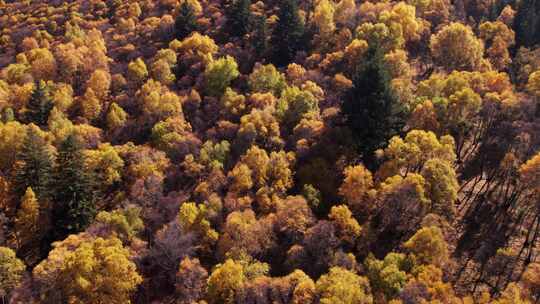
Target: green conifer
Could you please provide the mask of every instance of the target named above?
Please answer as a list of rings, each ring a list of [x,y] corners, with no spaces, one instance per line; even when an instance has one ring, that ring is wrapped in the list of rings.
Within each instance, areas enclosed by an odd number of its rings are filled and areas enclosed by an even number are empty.
[[[254,27],[252,38],[252,45],[254,49],[255,54],[258,58],[263,57],[268,49],[268,43],[267,39],[268,35],[268,29],[266,19],[264,16],[259,16],[254,18],[253,23],[253,29]]]
[[[290,63],[294,58],[297,52],[303,48],[304,29],[304,25],[299,14],[298,6],[296,0],[283,0],[279,10],[278,16],[279,20],[272,34],[271,43],[273,51],[272,58],[273,63],[277,66],[284,66]]]
[[[96,196],[94,176],[85,168],[84,154],[82,152],[81,144],[74,135],[69,135],[61,144],[59,148],[56,168],[55,173],[55,185],[53,218],[55,225],[55,235],[56,239],[60,239],[71,233],[76,233],[82,231],[90,224],[94,217],[96,212],[95,205]]]
[[[178,15],[176,18],[175,23],[176,37],[181,40],[189,36],[193,31],[197,31],[198,27],[197,23],[197,19],[195,15],[193,7],[189,4],[187,0],[181,4]]]
[[[384,148],[391,137],[400,134],[405,124],[406,114],[405,108],[400,102],[394,93],[391,87],[391,79],[383,60],[383,55],[378,47],[371,47],[368,51],[365,62],[360,65],[353,79],[353,86],[346,95],[343,105],[342,111],[346,118],[346,121],[356,140],[359,150],[366,161],[364,163],[371,164],[375,164],[374,153],[377,149]]]
[[[536,44],[540,43],[540,0],[520,0],[514,23],[514,27],[516,34],[516,41],[517,46],[521,46],[530,47]]]
[[[229,33],[233,36],[241,37],[248,33],[250,24],[251,17],[251,13],[250,9],[251,1],[249,0],[235,0],[231,5],[227,12],[227,28]]]
[[[46,201],[50,196],[51,191],[50,186],[52,176],[53,160],[52,154],[45,140],[40,136],[38,127],[32,124],[28,128],[20,151],[17,156],[16,164],[14,170],[14,186],[15,194],[19,197],[23,195],[28,187],[32,188],[40,201]]]
[[[32,122],[40,126],[45,126],[47,123],[50,111],[51,111],[54,105],[50,97],[47,86],[45,82],[41,80],[35,84],[31,97],[26,106],[25,116],[25,120],[28,124]]]

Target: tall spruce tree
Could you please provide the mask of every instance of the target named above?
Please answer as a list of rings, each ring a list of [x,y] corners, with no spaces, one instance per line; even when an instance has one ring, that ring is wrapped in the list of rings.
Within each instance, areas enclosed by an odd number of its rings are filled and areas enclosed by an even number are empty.
[[[290,63],[294,58],[297,52],[303,48],[304,29],[304,25],[299,14],[298,6],[296,0],[282,0],[278,15],[278,23],[272,34],[271,43],[273,51],[272,58],[273,63],[278,66],[284,66]]]
[[[29,123],[33,122],[39,126],[45,126],[47,123],[50,111],[51,111],[54,105],[50,96],[46,83],[42,80],[37,82],[36,81],[31,97],[26,106],[26,110],[24,114],[25,121]]]
[[[253,19],[253,26],[252,45],[254,49],[255,55],[259,58],[265,55],[268,48],[268,43],[267,39],[268,33],[268,28],[266,18],[265,16],[258,16]]]
[[[175,27],[176,37],[181,40],[189,36],[193,31],[197,31],[198,29],[197,19],[195,15],[193,7],[189,4],[187,0],[183,1],[180,7],[178,15],[175,21]]]
[[[366,61],[360,64],[353,78],[353,86],[346,94],[342,108],[347,123],[356,141],[359,150],[364,158],[366,166],[373,168],[375,164],[374,152],[378,149],[384,148],[391,137],[401,133],[406,121],[406,109],[400,102],[391,88],[391,78],[384,63],[382,51],[377,47],[369,47]]]
[[[226,26],[229,32],[232,36],[241,37],[248,33],[250,25],[251,16],[251,12],[250,8],[251,2],[250,0],[234,0],[230,7],[227,11],[227,22]]]
[[[516,35],[516,45],[521,46],[530,47],[536,44],[540,43],[540,0],[520,0],[516,16],[514,22],[514,27]]]
[[[14,190],[16,195],[20,198],[24,194],[27,188],[31,187],[41,202],[47,201],[50,197],[51,191],[51,185],[53,166],[53,157],[48,145],[45,140],[41,137],[37,126],[31,124],[27,129],[25,137],[20,151],[16,157],[16,163],[14,169]]]
[[[85,229],[92,221],[96,212],[95,205],[96,196],[94,175],[89,172],[85,167],[85,161],[80,142],[74,135],[69,135],[61,144],[58,151],[57,163],[54,176],[55,184],[53,219],[55,224],[55,239],[61,239],[71,233],[76,233]]]

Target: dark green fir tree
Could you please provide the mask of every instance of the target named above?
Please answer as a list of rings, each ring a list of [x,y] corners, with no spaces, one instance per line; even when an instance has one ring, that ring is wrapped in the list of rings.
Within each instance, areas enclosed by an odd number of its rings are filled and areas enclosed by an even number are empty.
[[[197,21],[193,7],[189,4],[187,0],[182,2],[180,6],[178,15],[175,21],[175,27],[176,37],[181,40],[189,36],[193,32],[198,30],[198,26]]]
[[[273,51],[272,58],[272,62],[277,66],[285,66],[292,62],[297,52],[303,49],[304,41],[303,42],[305,28],[300,16],[298,6],[296,0],[282,0],[278,15],[279,20],[272,34],[271,41],[270,43]]]
[[[36,82],[31,96],[26,106],[26,110],[24,114],[25,122],[30,123],[34,123],[39,126],[43,126],[47,125],[49,114],[52,109],[54,105],[49,93],[47,86],[43,80]]]
[[[540,0],[520,0],[518,6],[518,8],[514,22],[514,28],[516,35],[516,45],[519,46],[530,47],[539,43],[540,43]]]
[[[384,63],[382,51],[377,47],[371,47],[368,51],[366,60],[360,64],[353,78],[353,86],[346,94],[342,108],[347,124],[351,131],[366,165],[373,168],[375,161],[374,153],[377,149],[384,148],[391,137],[401,133],[406,121],[406,109],[401,103],[391,88],[391,78]]]
[[[40,202],[46,201],[50,198],[51,190],[51,185],[53,166],[53,157],[48,145],[44,139],[40,136],[38,127],[32,124],[28,128],[20,151],[16,157],[16,162],[14,168],[14,190],[17,197],[21,197],[29,186],[33,189]]]
[[[268,28],[266,18],[265,16],[258,16],[253,19],[253,27],[252,44],[254,52],[258,59],[264,57],[268,49]]]
[[[238,37],[242,37],[249,32],[250,23],[251,17],[251,13],[250,9],[251,1],[249,0],[234,0],[233,2],[227,11],[227,18],[226,27],[230,35]]]
[[[69,234],[79,232],[85,229],[92,221],[96,213],[95,204],[97,194],[95,190],[95,176],[89,172],[85,166],[85,158],[79,140],[73,135],[69,135],[61,144],[59,148],[54,178],[55,184],[53,219],[55,226],[55,239],[61,239]]]

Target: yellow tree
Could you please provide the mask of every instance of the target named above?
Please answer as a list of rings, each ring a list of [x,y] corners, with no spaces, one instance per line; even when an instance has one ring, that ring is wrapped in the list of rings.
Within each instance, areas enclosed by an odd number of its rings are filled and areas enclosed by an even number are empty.
[[[295,86],[291,86],[284,90],[281,97],[276,105],[276,116],[280,119],[281,126],[283,126],[285,130],[292,130],[302,118],[309,114],[317,115],[319,112],[318,101],[314,94],[309,89],[301,89]],[[316,85],[311,87],[315,92],[317,89]]]
[[[272,149],[281,148],[284,144],[283,140],[280,136],[280,124],[274,115],[274,111],[272,107],[268,107],[263,110],[254,108],[250,113],[245,115],[240,118],[240,126],[237,133],[237,142],[246,149],[255,144],[259,145],[265,148]]]
[[[328,274],[322,275],[316,283],[316,290],[320,297],[320,304],[370,304],[374,302],[370,293],[369,281],[364,277],[362,277],[348,270],[338,267],[332,267]]]
[[[427,161],[433,158],[438,158],[452,164],[455,160],[456,156],[454,150],[454,139],[450,136],[443,136],[439,138],[432,132],[420,130],[413,130],[408,132],[404,139],[397,136],[391,138],[389,144],[384,151],[384,155],[388,159],[382,166],[377,173],[377,178],[382,179],[397,174],[406,175],[411,172],[420,172]]]
[[[266,93],[267,91],[275,95],[273,96],[280,96],[282,91],[286,86],[286,82],[285,77],[282,73],[277,70],[275,66],[271,64],[265,65],[259,65],[254,68],[253,72],[249,75],[248,82],[250,89],[254,92]]]
[[[117,104],[116,103],[112,103],[109,108],[109,112],[107,114],[106,118],[107,126],[109,130],[113,130],[118,129],[124,126],[127,120],[128,116],[126,112]]]
[[[454,203],[458,197],[459,185],[455,171],[449,162],[438,158],[434,158],[427,161],[422,169],[421,174],[425,179],[427,196],[431,199],[431,206],[432,212],[445,216],[450,220],[455,214]]]
[[[211,62],[207,66],[204,73],[205,79],[205,89],[208,94],[214,96],[221,96],[227,87],[229,86],[230,82],[239,76],[238,65],[233,57],[227,56]]]
[[[26,134],[27,126],[17,121],[12,121],[4,124],[0,122],[0,168],[3,170],[10,170],[14,164],[16,160],[16,155],[20,150],[23,144],[24,138],[21,134]]]
[[[26,268],[23,262],[17,258],[15,253],[12,249],[5,247],[0,247],[0,297],[4,303],[9,297],[12,290],[19,285],[22,280],[24,272]]]
[[[42,286],[41,295],[46,303],[56,302],[97,304],[101,303],[122,304],[130,303],[131,295],[142,281],[142,277],[137,272],[136,266],[130,259],[130,251],[123,247],[121,241],[114,236],[108,239],[98,238],[94,239],[85,234],[70,236],[64,240],[54,244],[54,249],[49,253],[49,257],[36,266],[33,271],[34,278]]]
[[[293,152],[289,152],[281,151],[277,152],[273,151],[270,154],[267,171],[268,175],[268,186],[274,191],[278,193],[284,193],[293,186],[293,176],[292,167],[295,161],[295,155]]]
[[[332,220],[336,227],[336,231],[342,240],[350,244],[354,244],[356,240],[360,235],[362,229],[360,225],[352,215],[352,213],[347,206],[343,205],[338,206],[333,206],[330,211],[329,215],[329,219]]]
[[[159,82],[152,79],[150,79],[137,91],[136,96],[141,106],[144,114],[147,115],[149,120],[163,120],[172,117],[182,115],[182,99],[176,94],[168,90],[168,88]]]
[[[345,177],[342,184],[339,189],[339,194],[344,197],[346,204],[354,210],[358,210],[365,201],[369,193],[374,188],[372,173],[361,164],[354,166],[348,166],[344,171],[344,175]]]
[[[88,80],[87,79],[86,85],[87,89],[91,88],[99,99],[102,100],[108,95],[111,85],[111,76],[109,72],[102,69],[98,69],[93,72]]]
[[[486,44],[486,52],[492,65],[499,70],[504,70],[511,61],[510,54],[508,50],[515,42],[515,35],[512,29],[499,20],[494,22],[484,22],[479,26],[480,36]]]
[[[33,75],[35,79],[44,80],[51,80],[55,78],[57,70],[57,64],[54,56],[51,51],[45,48],[36,48],[38,49],[33,49],[28,52],[27,55],[28,60],[31,66],[32,75]]]
[[[245,113],[246,107],[245,96],[240,94],[233,90],[229,87],[227,87],[223,95],[220,100],[223,110],[222,110],[226,117],[230,117],[234,120],[236,120]]]
[[[252,146],[241,158],[241,162],[247,165],[252,171],[253,181],[257,187],[261,187],[265,185],[268,178],[267,165],[268,167],[269,158],[267,152],[263,149],[256,146]]]
[[[36,197],[31,187],[28,187],[24,195],[21,200],[21,204],[16,216],[15,223],[15,228],[19,245],[23,244],[34,238],[36,233],[39,232],[39,205]]]
[[[526,162],[519,168],[520,180],[524,188],[535,198],[540,198],[540,152],[539,152]]]
[[[491,302],[493,304],[530,304],[535,303],[530,301],[523,295],[523,291],[520,285],[512,281],[505,289],[498,298]]]
[[[418,16],[425,19],[431,23],[432,28],[436,28],[440,24],[447,23],[450,16],[450,11],[453,7],[449,0],[431,0],[427,1],[423,0],[409,0],[406,2],[416,7]]]
[[[243,211],[237,211],[230,213],[227,217],[218,245],[218,251],[221,256],[228,256],[226,255],[238,256],[243,252],[251,255],[260,254],[271,247],[273,239],[272,227],[269,222],[263,219],[257,220],[254,212],[250,209]]]
[[[99,227],[98,230],[103,229],[105,232],[101,234],[108,236],[113,235],[121,239],[124,243],[131,242],[144,227],[144,223],[140,217],[141,208],[131,206],[124,209],[117,209],[111,212],[102,211],[97,214],[93,226],[95,227]]]
[[[448,251],[447,244],[439,227],[431,226],[433,227],[424,227],[417,231],[408,241],[404,243],[404,247],[412,253],[419,264],[431,264],[439,267],[448,261]]]
[[[527,90],[534,96],[540,98],[540,70],[535,72],[534,72],[529,75],[527,86]]]
[[[426,100],[416,105],[409,118],[408,125],[413,129],[418,129],[428,131],[437,132],[440,128],[440,124],[437,118],[437,112],[431,100]]]
[[[136,60],[129,63],[128,66],[128,76],[131,80],[137,82],[135,83],[139,83],[145,80],[148,75],[148,71],[146,65],[142,59],[141,58],[137,58]]]
[[[73,102],[73,89],[71,85],[67,84],[56,84],[53,92],[52,93],[52,99],[54,103],[56,108],[62,112],[66,112],[71,106]]]
[[[516,12],[512,7],[512,6],[508,4],[508,5],[505,6],[496,20],[502,22],[508,26],[513,26]]]
[[[334,17],[336,21],[337,22],[343,25],[350,25],[353,21],[354,23],[354,19],[356,12],[356,5],[355,1],[351,0],[341,0],[337,5],[335,10]]]
[[[142,11],[138,3],[135,2],[135,3],[130,4],[128,8],[128,16],[132,18],[137,18],[141,15]]]
[[[324,50],[328,46],[328,42],[335,30],[334,15],[335,8],[334,7],[333,1],[323,0],[318,2],[315,8],[312,20],[313,23],[318,30],[318,36],[314,39],[316,39],[316,43],[320,49]]]
[[[533,299],[538,300],[540,297],[540,263],[536,262],[528,265],[526,270],[522,276],[521,281],[524,286],[526,291]]]
[[[173,66],[177,64],[177,55],[173,50],[169,49],[162,49],[157,52],[151,67],[152,76],[157,80],[166,85],[170,85],[176,80],[176,76],[174,74],[172,70]]]
[[[470,27],[459,23],[452,23],[445,26],[438,32],[431,37],[430,44],[431,53],[437,63],[448,70],[473,70],[478,67],[483,56],[484,46],[482,42],[474,34]]]
[[[411,296],[420,301],[420,303],[446,303],[451,303],[462,304],[473,303],[472,299],[468,298],[464,298],[463,301],[456,296],[451,284],[443,281],[443,272],[440,268],[433,265],[421,265],[416,267],[412,270],[414,277],[410,279],[406,286],[401,290],[401,297],[406,299]],[[475,303],[484,304],[489,303],[485,295]],[[418,295],[418,289],[425,291],[422,295]]]
[[[151,65],[151,71],[153,78],[166,85],[171,85],[176,79],[176,77],[173,72],[171,68],[171,65],[164,60],[160,59],[156,61]]]
[[[169,46],[172,49],[180,53],[181,57],[193,58],[197,60],[203,61],[204,63],[208,63],[213,60],[213,56],[219,49],[214,40],[208,36],[202,35],[198,32],[194,32],[188,37],[182,40],[181,42],[177,40],[172,41]]]
[[[207,296],[210,304],[231,304],[235,303],[235,295],[242,290],[244,286],[245,276],[243,266],[231,259],[227,259],[225,263],[217,265],[208,279],[207,290],[208,295]]]
[[[14,207],[15,209],[14,202],[12,202],[11,197],[10,185],[7,180],[7,179],[1,176],[0,177],[0,209],[4,210],[4,212],[11,212]]]
[[[364,260],[364,264],[373,292],[373,293],[380,292],[384,293],[387,299],[394,298],[402,289],[407,280],[407,273],[410,269],[406,254],[391,252],[385,256],[384,260],[378,260],[371,254]]]
[[[200,204],[198,205],[192,202],[186,202],[181,205],[180,210],[178,216],[178,220],[183,231],[188,232],[192,232],[202,239],[205,245],[211,245],[218,239],[219,235],[211,226],[210,221],[207,219],[209,210],[206,205]]]
[[[390,10],[386,10],[382,12],[379,17],[380,22],[386,24],[390,29],[395,28],[399,28],[403,36],[404,42],[417,41],[420,37],[420,32],[423,26],[420,20],[416,18],[416,8],[403,2],[399,2]]]
[[[178,117],[171,117],[155,124],[152,130],[152,139],[157,148],[166,152],[170,157],[179,157],[198,146],[199,142],[197,138],[195,138],[191,132],[191,125],[182,118]]]
[[[229,191],[239,194],[250,190],[253,186],[252,176],[252,172],[250,168],[245,164],[239,163],[228,173],[228,177],[230,180],[230,184]]]
[[[389,27],[384,23],[380,22],[375,24],[368,22],[366,22],[357,27],[356,32],[357,39],[367,41],[368,45],[372,45],[376,44],[380,46],[385,52],[395,50],[401,48],[405,42],[403,36],[402,29],[399,27]]]
[[[108,143],[100,144],[96,150],[88,150],[84,151],[86,164],[87,168],[97,174],[99,180],[102,181],[102,186],[107,187],[121,180],[121,174],[124,167],[124,162],[115,148]]]
[[[91,121],[98,118],[102,110],[102,104],[94,90],[90,88],[88,88],[83,96],[80,101],[81,103],[82,113],[84,117]]]

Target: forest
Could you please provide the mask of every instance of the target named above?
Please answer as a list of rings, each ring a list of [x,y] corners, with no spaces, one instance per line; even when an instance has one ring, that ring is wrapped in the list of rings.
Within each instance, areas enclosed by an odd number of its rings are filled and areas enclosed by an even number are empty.
[[[0,0],[0,304],[540,304],[540,0]]]

